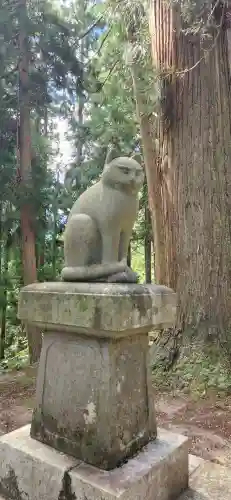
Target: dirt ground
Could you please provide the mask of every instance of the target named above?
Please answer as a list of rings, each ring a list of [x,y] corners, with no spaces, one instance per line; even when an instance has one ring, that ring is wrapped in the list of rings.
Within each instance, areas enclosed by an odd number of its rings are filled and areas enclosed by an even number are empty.
[[[203,458],[222,465],[231,465],[231,396],[222,399],[213,395],[208,398],[195,402],[188,396],[182,397],[173,397],[168,394],[161,395],[156,394],[156,409],[158,426],[183,434],[188,436],[190,441],[190,452]],[[0,376],[0,435],[6,433],[30,422],[32,412],[35,386],[36,368],[29,368],[24,371]]]
[[[156,408],[158,425],[178,433],[189,436],[190,453],[201,457],[205,459],[221,465],[231,465],[231,396],[222,399],[212,395],[206,399],[202,399],[195,402],[188,396],[184,398],[174,397],[167,395],[157,396]]]
[[[25,370],[4,375],[0,375],[0,435],[11,431],[30,422],[31,418],[35,388],[36,374],[36,368],[31,368],[31,367]]]

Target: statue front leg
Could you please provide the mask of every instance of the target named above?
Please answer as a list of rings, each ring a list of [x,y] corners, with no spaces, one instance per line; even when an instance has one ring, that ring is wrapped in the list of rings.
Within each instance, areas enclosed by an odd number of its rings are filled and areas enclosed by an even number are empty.
[[[116,283],[135,283],[138,281],[138,277],[127,265],[127,260],[126,255],[122,259],[119,252],[120,238],[120,233],[113,231],[107,231],[102,233],[102,266],[110,264],[114,265],[115,271],[107,275],[107,282]],[[122,265],[122,269],[118,270],[118,265]]]
[[[127,263],[127,256],[128,252],[129,244],[131,238],[131,234],[129,233],[121,232],[120,236],[119,247],[119,260],[126,260]]]
[[[119,259],[119,232],[112,229],[114,228],[111,228],[110,230],[107,228],[102,230],[102,264],[111,263],[118,263]]]
[[[137,283],[139,278],[137,274],[127,265],[127,257],[129,244],[131,237],[131,233],[125,232],[121,232],[120,236],[119,247],[119,260],[124,262],[125,264],[126,262],[126,268],[124,272],[118,274],[117,279],[119,282],[123,281],[121,282]]]

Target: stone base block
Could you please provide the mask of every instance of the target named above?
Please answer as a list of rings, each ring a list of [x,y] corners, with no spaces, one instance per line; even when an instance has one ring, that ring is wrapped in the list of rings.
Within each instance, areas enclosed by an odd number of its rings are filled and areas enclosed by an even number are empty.
[[[139,450],[151,440],[156,437],[156,424],[154,402],[154,392],[151,382],[150,372],[147,366],[148,340],[147,335],[137,335],[131,338],[124,338],[117,341],[80,336],[67,333],[62,335],[58,332],[47,332],[44,337],[37,380],[36,402],[32,418],[31,437],[64,453],[95,466],[108,470],[113,469]]]
[[[96,283],[47,283],[28,285],[20,292],[19,317],[24,323],[30,323],[43,330],[44,335],[37,380],[36,399],[31,428],[31,437],[57,450],[96,467],[108,470],[118,467],[140,450],[145,445],[156,437],[156,423],[154,401],[154,393],[148,361],[149,348],[148,343],[148,332],[154,327],[174,324],[176,309],[176,297],[174,292],[163,286],[147,285]]]
[[[187,491],[183,493],[179,500],[230,500],[231,496],[231,482],[230,467],[220,465],[204,460],[201,458],[190,455],[189,458],[189,465],[190,479],[189,483],[190,487]]]
[[[158,438],[149,444],[135,457],[129,460],[121,467],[108,471],[102,470],[65,455],[31,438],[28,425],[0,438],[0,495],[12,500],[148,500],[175,500],[188,486],[188,447],[187,438],[158,429]]]

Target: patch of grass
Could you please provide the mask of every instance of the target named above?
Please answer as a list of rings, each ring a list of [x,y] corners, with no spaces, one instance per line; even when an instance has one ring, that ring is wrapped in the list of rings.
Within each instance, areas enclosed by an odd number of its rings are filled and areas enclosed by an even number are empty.
[[[28,349],[26,348],[15,354],[13,355],[8,357],[0,362],[0,373],[5,373],[9,371],[18,370],[22,369],[27,366],[29,365],[29,358]]]
[[[167,370],[159,362],[153,370],[153,378],[154,384],[159,390],[166,391],[189,393],[195,397],[204,397],[211,392],[216,392],[216,394],[231,394],[231,372],[230,363],[220,356],[217,349],[208,347],[198,349],[192,345],[190,355],[187,349],[187,355],[181,355],[179,359],[171,369]]]
[[[139,275],[139,279],[140,283],[143,283],[145,280],[145,265],[144,250],[143,246],[139,246],[133,249],[132,247],[132,261],[131,266],[132,264],[132,269]]]
[[[145,282],[145,256],[144,245],[137,244],[136,242],[132,242],[131,246],[132,252],[132,261],[131,266],[134,271],[138,273],[139,277],[139,281],[141,284]],[[152,255],[152,280],[153,284],[155,282],[154,275],[154,261],[153,252]]]
[[[34,408],[35,402],[35,398],[31,397],[27,398],[24,399],[24,397],[21,401],[22,406],[28,409],[28,410],[32,410]]]

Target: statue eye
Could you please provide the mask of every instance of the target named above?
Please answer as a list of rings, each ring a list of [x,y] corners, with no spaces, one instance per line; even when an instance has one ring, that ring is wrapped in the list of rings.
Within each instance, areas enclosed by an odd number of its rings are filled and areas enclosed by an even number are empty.
[[[119,167],[121,171],[125,174],[129,174],[129,168],[125,167]]]

